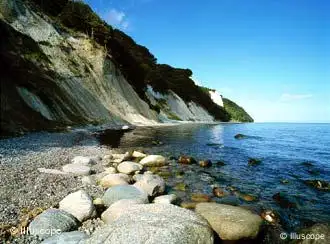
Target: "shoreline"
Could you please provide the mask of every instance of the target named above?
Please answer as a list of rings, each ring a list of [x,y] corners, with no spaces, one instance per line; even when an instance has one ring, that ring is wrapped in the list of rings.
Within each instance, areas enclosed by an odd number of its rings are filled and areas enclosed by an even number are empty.
[[[67,165],[75,156],[84,156],[91,157],[98,162],[92,167],[93,171],[93,175],[102,174],[106,168],[103,164],[104,156],[115,153],[125,153],[124,149],[110,149],[105,146],[100,146],[98,140],[86,130],[76,130],[72,132],[52,133],[37,133],[7,141],[0,141],[0,154],[1,158],[0,171],[1,198],[0,207],[1,219],[5,220],[2,227],[1,233],[3,234],[5,228],[17,226],[26,218],[26,214],[38,208],[45,210],[51,207],[57,208],[59,202],[69,194],[81,190],[85,190],[94,199],[101,198],[104,193],[104,189],[98,185],[86,185],[82,183],[82,177],[69,174],[65,175],[57,174],[50,174],[39,172],[38,168],[54,169],[61,170],[62,166]],[[100,224],[99,220],[93,220],[82,224],[79,230],[87,231],[90,229],[95,230]],[[30,243],[36,238],[27,236],[22,236],[15,239],[16,243]],[[200,167],[197,165],[191,165],[191,167]],[[187,194],[182,190],[182,196]],[[195,206],[187,205],[188,208]],[[29,218],[28,223],[33,219]],[[166,186],[169,182],[166,180]],[[111,166],[119,166],[115,164]]]

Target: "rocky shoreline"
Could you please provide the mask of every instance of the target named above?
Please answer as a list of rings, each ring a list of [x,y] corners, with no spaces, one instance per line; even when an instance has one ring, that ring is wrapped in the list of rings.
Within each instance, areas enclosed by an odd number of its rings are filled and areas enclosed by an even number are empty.
[[[213,196],[196,192],[187,197],[185,191],[186,185],[181,180],[186,172],[176,171],[175,175],[178,180],[174,185],[166,180],[172,166],[178,164],[186,165],[189,172],[189,167],[211,167],[212,162],[205,160],[198,162],[189,157],[183,156],[179,158],[167,157],[160,155],[149,155],[142,151],[134,150],[126,152],[99,146],[95,138],[88,132],[80,131],[75,133],[36,134],[26,137],[10,139],[10,143],[1,141],[1,163],[0,167],[1,199],[1,238],[6,243],[170,243],[220,243],[224,241],[238,241],[244,243],[282,243],[286,241],[281,239],[280,235],[283,231],[277,221],[277,216],[270,210],[261,212],[247,207],[216,203],[213,198],[222,197],[227,191],[218,187],[213,187]],[[329,233],[329,226],[320,225],[306,231],[310,233],[321,228],[324,233]],[[254,201],[252,196],[245,195],[245,201]]]

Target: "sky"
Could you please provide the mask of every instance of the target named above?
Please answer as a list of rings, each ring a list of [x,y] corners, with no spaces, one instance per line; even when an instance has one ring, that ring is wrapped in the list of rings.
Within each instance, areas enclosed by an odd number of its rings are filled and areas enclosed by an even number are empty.
[[[218,90],[220,94],[234,101],[240,105],[258,122],[330,122],[330,14],[330,0],[203,0],[85,0],[105,21],[127,33],[138,43],[147,47],[157,58],[159,63],[166,63],[175,67],[184,68],[190,68],[193,72],[193,78],[198,84]]]

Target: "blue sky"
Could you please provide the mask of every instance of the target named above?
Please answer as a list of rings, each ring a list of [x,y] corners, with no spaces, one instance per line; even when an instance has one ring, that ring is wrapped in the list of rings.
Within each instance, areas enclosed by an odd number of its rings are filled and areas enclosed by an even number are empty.
[[[159,63],[166,63],[176,67],[189,68],[194,72],[194,79],[201,85],[216,89],[225,97],[229,98],[241,105],[258,121],[321,122],[330,122],[330,18],[328,14],[330,7],[330,1],[324,0],[208,0],[201,1],[193,0],[85,0],[99,15],[109,23],[121,29],[134,38],[138,43],[147,47],[158,59]]]

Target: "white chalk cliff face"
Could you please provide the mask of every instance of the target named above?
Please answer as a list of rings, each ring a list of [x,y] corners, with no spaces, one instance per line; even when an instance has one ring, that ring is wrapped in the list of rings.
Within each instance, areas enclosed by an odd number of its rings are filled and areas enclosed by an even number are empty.
[[[216,91],[209,91],[210,96],[214,103],[222,107],[224,107],[223,100],[222,101],[222,96]]]
[[[164,95],[155,93],[150,86],[146,93],[152,105],[163,102],[159,113],[151,109],[147,102],[141,99],[116,66],[107,51],[84,34],[65,31],[55,27],[51,20],[46,16],[35,11],[22,1],[18,0],[6,0],[0,6],[0,18],[1,28],[14,37],[7,39],[18,43],[5,43],[8,47],[12,44],[15,48],[20,45],[24,48],[31,48],[27,54],[16,53],[8,55],[11,61],[6,61],[11,70],[2,76],[4,80],[1,84],[1,115],[12,130],[16,130],[20,125],[23,129],[27,121],[33,121],[32,128],[45,126],[51,122],[59,122],[64,125],[75,124],[97,123],[151,125],[172,120],[195,121],[214,121],[213,117],[203,108],[194,102],[185,103],[178,95],[171,91]],[[21,70],[21,62],[28,66],[27,70]],[[220,96],[215,96],[214,102],[222,101]],[[9,62],[17,59],[17,67]],[[43,124],[38,124],[40,120],[44,120]],[[21,78],[11,77],[15,74]],[[31,70],[30,65],[37,71]],[[32,110],[28,114],[26,110]],[[8,49],[5,45],[4,50]]]
[[[211,122],[215,121],[213,117],[203,108],[197,104],[193,102],[185,103],[182,98],[172,91],[170,91],[166,94],[161,94],[153,90],[151,86],[148,87],[146,94],[150,101],[154,105],[159,105],[161,111],[160,115],[161,115],[160,119],[163,121],[172,120],[193,121],[204,122]]]

